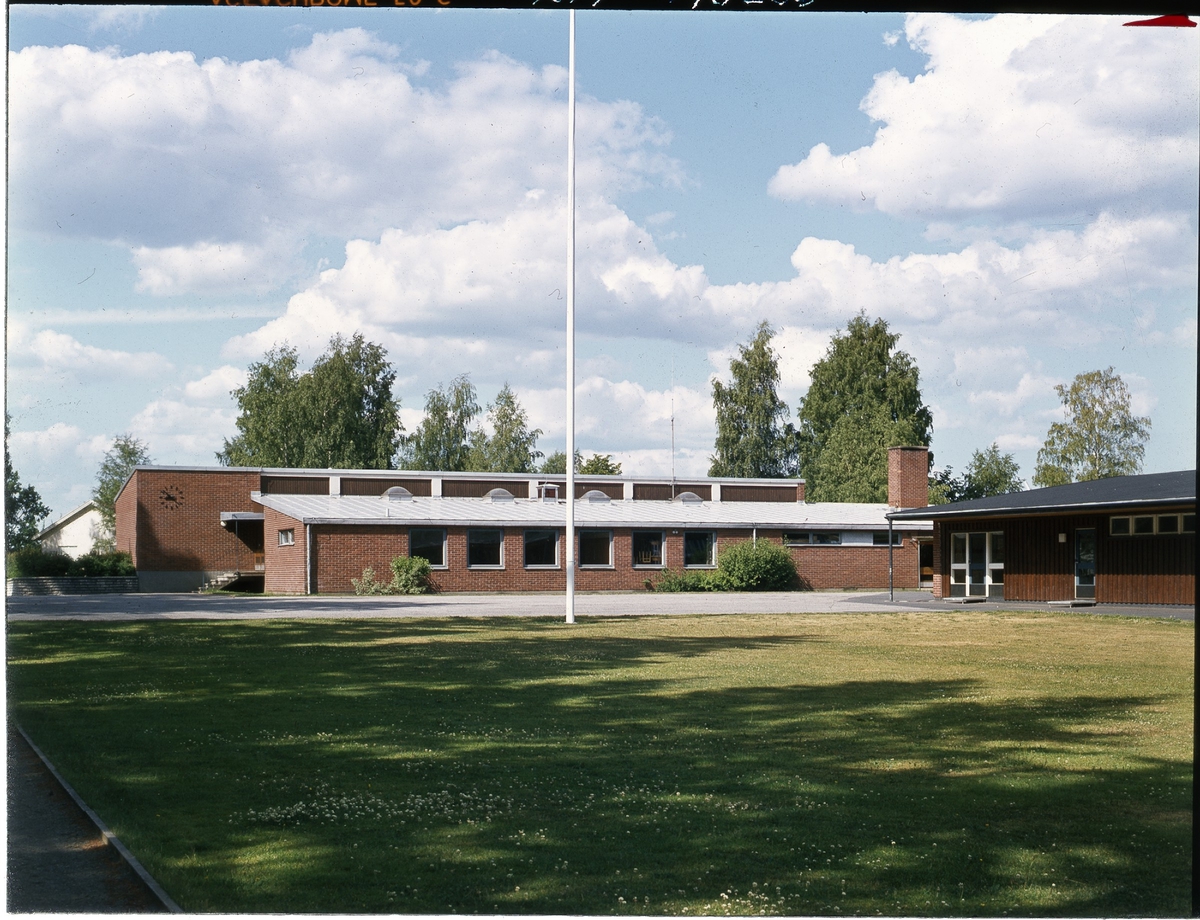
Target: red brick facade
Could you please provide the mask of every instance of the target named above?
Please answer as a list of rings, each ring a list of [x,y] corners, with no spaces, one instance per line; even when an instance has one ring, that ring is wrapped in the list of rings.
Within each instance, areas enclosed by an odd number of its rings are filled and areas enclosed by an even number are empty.
[[[928,503],[928,489],[929,459],[928,448],[922,447],[899,446],[890,448],[888,452],[888,503],[894,508],[911,508],[926,507]]]
[[[143,583],[143,590],[179,590],[199,586],[206,577],[230,570],[255,571],[256,554],[247,534],[221,527],[221,512],[250,512],[263,510],[250,499],[250,492],[258,489],[258,474],[235,471],[208,472],[202,476],[169,470],[143,469],[135,471],[117,499],[117,546],[130,552]]]
[[[311,560],[313,593],[352,593],[352,579],[360,578],[365,568],[370,566],[379,580],[389,580],[391,558],[408,555],[408,526],[312,525],[311,529],[312,549]],[[434,570],[431,580],[435,590],[448,592],[497,591],[555,592],[566,590],[562,535],[559,529],[559,566],[552,569],[524,566],[524,527],[503,527],[503,568],[468,568],[467,563],[467,528],[446,528],[447,567]],[[789,547],[803,582],[815,589],[882,588],[888,587],[888,550],[886,546],[846,545]],[[612,568],[578,567],[576,573],[577,591],[643,590],[646,578],[659,578],[664,568],[633,566],[632,528],[612,530]],[[296,534],[287,576],[268,576],[267,591],[282,593],[304,593],[301,524],[267,510],[268,573],[283,561],[284,549],[273,545],[276,528],[293,527]],[[918,581],[917,544],[910,534],[893,552],[896,588],[916,588]],[[663,545],[665,568],[683,571],[683,532],[666,530]],[[739,529],[716,530],[717,554],[736,542],[752,539],[752,531]],[[781,543],[782,531],[759,530],[758,539]]]
[[[301,594],[310,593],[306,561],[306,545],[307,535],[305,525],[270,508],[266,508],[264,518],[264,545],[266,564],[264,589],[267,593],[290,594]],[[281,535],[290,533],[291,544],[281,543]]]

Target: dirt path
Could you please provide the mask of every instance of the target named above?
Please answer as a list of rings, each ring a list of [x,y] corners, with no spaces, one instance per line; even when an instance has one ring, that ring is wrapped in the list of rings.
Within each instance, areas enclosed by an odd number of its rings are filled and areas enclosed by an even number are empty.
[[[165,912],[165,908],[112,846],[107,846],[101,834],[54,778],[20,734],[10,724],[7,735],[7,778],[8,782],[7,841],[8,850],[7,911],[11,913],[39,912],[116,913]]]

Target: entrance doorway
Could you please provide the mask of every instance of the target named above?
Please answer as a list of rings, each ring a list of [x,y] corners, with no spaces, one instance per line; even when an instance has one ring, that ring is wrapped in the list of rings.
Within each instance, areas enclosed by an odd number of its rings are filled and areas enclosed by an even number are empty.
[[[933,543],[932,538],[918,538],[919,566],[919,588],[932,588],[934,575],[933,556]]]
[[[1096,566],[1095,562],[1096,546],[1096,530],[1092,528],[1076,529],[1075,552],[1075,597],[1083,599],[1095,599],[1095,586]]]

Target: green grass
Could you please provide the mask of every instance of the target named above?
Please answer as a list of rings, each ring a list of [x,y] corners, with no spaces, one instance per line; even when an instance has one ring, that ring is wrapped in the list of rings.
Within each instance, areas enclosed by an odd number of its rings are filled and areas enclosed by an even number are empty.
[[[9,623],[9,710],[172,896],[188,911],[628,913],[632,914],[1185,915],[1190,912],[1193,627],[1189,623],[1057,613],[941,613],[585,620],[573,627],[546,620]]]

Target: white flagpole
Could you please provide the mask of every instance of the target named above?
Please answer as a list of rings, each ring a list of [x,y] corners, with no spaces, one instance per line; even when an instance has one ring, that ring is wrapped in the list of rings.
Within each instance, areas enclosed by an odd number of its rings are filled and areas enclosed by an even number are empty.
[[[575,563],[575,482],[574,463],[575,447],[574,388],[575,370],[574,366],[575,320],[574,306],[575,252],[575,10],[571,8],[569,30],[568,129],[568,189],[567,200],[568,222],[568,274],[566,290],[567,308],[567,374],[566,397],[567,402],[566,467],[566,624],[574,623]]]

